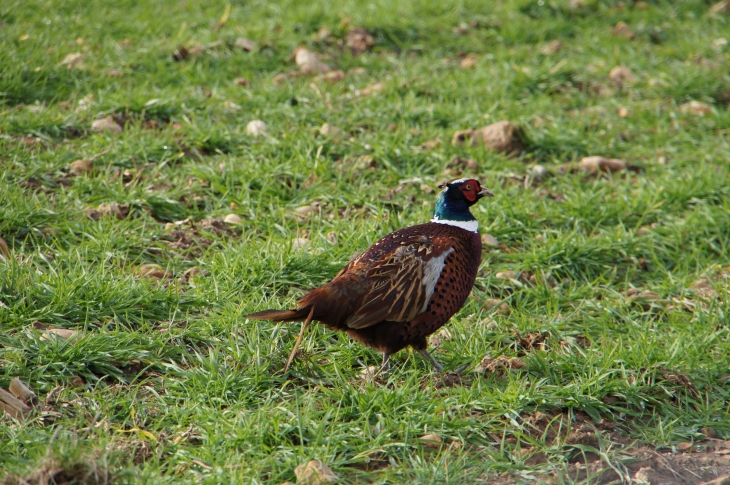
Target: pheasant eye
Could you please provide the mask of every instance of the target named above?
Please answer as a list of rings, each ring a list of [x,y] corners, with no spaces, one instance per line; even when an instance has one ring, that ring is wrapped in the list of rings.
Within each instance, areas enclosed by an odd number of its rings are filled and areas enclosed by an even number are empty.
[[[467,184],[465,187],[466,190],[472,190],[473,188],[474,187],[470,184]]]

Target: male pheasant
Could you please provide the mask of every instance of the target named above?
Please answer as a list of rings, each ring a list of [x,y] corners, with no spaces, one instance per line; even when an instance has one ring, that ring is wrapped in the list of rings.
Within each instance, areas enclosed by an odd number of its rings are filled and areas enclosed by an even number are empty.
[[[469,210],[482,197],[494,195],[491,190],[484,188],[475,179],[461,179],[442,185],[431,222],[398,230],[384,237],[348,264],[328,283],[311,291],[298,300],[297,308],[292,310],[266,310],[246,316],[252,319],[288,322],[306,320],[285,367],[285,371],[289,368],[307,327],[314,319],[332,329],[345,331],[353,338],[383,353],[383,369],[388,368],[389,356],[410,345],[420,353],[440,372],[444,369],[427,351],[427,337],[446,323],[463,305],[472,289],[481,260],[481,241],[478,232],[478,223]]]

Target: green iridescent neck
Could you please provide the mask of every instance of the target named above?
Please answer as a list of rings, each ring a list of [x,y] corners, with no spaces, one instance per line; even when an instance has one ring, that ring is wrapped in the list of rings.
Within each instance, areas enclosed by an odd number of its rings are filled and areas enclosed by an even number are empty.
[[[467,202],[463,199],[455,200],[451,198],[447,197],[447,189],[439,194],[435,207],[433,219],[442,221],[446,220],[453,221],[476,221],[476,218],[471,214]]]

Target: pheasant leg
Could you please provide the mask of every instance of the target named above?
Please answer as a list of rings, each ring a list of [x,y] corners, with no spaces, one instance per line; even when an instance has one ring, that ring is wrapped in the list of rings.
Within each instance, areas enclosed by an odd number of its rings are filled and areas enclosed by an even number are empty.
[[[300,333],[292,351],[284,368],[284,372],[288,371],[288,370],[303,339],[304,334],[307,328],[312,321],[315,307],[316,306],[312,305],[310,312],[306,320],[302,326]]]
[[[442,372],[445,370],[428,351],[424,348],[425,349],[419,349],[418,352],[427,360],[431,363],[432,367],[438,371],[438,372]]]
[[[390,354],[386,353],[383,354],[383,359],[382,364],[380,370],[381,373],[387,372],[389,371],[391,367],[390,362]]]

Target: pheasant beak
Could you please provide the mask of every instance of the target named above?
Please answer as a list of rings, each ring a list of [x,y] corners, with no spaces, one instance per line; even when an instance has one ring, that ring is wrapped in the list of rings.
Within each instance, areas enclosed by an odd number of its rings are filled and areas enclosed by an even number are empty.
[[[477,194],[477,198],[488,197],[494,197],[494,194],[490,189],[486,188],[482,188]]]

